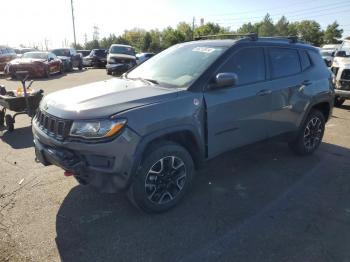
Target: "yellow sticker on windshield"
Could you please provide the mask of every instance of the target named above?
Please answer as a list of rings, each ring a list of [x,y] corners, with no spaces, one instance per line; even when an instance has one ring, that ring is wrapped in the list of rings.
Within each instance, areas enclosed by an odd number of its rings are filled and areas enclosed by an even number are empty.
[[[202,47],[194,47],[196,48],[192,49],[192,51],[206,53],[211,53],[216,50],[214,49],[216,48]]]

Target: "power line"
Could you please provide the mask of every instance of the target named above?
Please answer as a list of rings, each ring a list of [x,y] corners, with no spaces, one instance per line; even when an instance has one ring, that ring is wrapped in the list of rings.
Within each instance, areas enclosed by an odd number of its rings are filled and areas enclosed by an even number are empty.
[[[228,13],[220,14],[209,14],[204,16],[225,16],[232,15],[245,14],[249,13],[250,14],[255,12],[259,12],[266,11],[266,9],[260,9],[256,10],[247,11],[239,12]],[[301,4],[305,4],[305,1],[297,1],[299,2],[290,3],[289,2],[288,7],[297,5]],[[285,4],[283,7],[276,7],[268,10],[276,10],[280,9],[285,8]],[[314,2],[318,2],[320,0],[309,0],[308,3]]]
[[[312,13],[319,12],[327,10],[328,12],[330,4],[326,4],[328,5],[323,5],[313,8],[312,11],[303,9],[304,10],[296,10],[291,12],[287,12],[276,14],[270,14],[270,17],[274,17],[283,16],[283,15],[289,18],[301,15],[307,15],[308,13]],[[234,18],[218,19],[214,20],[217,21],[228,21],[241,20],[239,21],[246,20],[252,20],[261,19],[265,17],[265,14],[264,16],[260,16],[245,18]],[[342,2],[331,4],[331,5],[333,8],[332,9],[342,8],[350,6],[350,3],[347,1],[346,3]],[[340,6],[333,6],[335,5],[342,5]],[[321,10],[316,10],[319,9],[322,8]],[[328,7],[328,8],[325,9],[325,7]],[[294,15],[289,15],[289,14],[293,14]]]

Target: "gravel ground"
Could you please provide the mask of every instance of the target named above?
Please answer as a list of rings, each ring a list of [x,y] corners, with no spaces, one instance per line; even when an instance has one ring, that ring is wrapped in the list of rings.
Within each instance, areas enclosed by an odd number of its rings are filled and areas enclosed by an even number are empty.
[[[210,161],[197,173],[193,190],[179,206],[167,213],[158,215],[146,215],[132,207],[123,194],[101,194],[89,187],[79,186],[74,179],[64,177],[62,170],[54,166],[44,167],[34,162],[34,151],[29,117],[19,116],[13,133],[0,132],[0,261],[318,261],[350,261],[350,161],[350,105],[349,100],[343,107],[334,109],[333,117],[327,125],[324,142],[314,155],[302,158],[294,156],[285,144],[277,141],[264,142],[225,154]],[[55,76],[48,80],[37,80],[33,87],[43,89],[46,94],[60,89],[109,78],[104,70],[90,69],[81,72],[77,71],[63,76]],[[19,82],[0,78],[0,84],[4,84],[9,88],[15,88]]]

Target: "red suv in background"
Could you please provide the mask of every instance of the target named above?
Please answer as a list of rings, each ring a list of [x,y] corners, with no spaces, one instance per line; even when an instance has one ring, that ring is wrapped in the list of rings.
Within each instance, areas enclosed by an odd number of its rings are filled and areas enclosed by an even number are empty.
[[[14,50],[14,49],[4,46],[0,46],[0,71],[4,71],[4,68],[7,63],[16,58],[17,58],[17,56]]]

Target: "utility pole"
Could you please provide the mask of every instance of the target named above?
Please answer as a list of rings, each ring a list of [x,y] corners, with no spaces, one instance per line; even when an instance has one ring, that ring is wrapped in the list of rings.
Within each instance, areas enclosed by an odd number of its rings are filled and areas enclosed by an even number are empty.
[[[74,40],[74,47],[76,47],[76,37],[75,28],[74,13],[73,4],[73,0],[71,0],[71,5],[72,19],[73,26]]]
[[[193,17],[192,26],[192,40],[194,40],[194,35],[195,21],[195,17]]]

